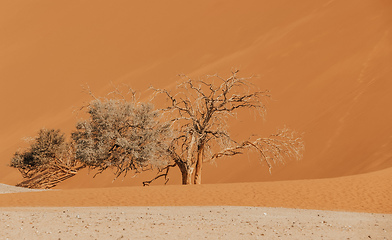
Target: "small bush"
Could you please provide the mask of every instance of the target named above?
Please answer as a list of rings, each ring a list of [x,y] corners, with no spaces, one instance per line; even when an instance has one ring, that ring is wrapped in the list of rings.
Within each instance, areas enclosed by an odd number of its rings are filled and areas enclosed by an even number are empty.
[[[88,106],[89,119],[78,123],[72,137],[76,145],[76,158],[87,165],[93,168],[98,168],[100,172],[112,167],[116,169],[116,175],[118,176],[131,170],[138,172],[167,164],[165,157],[170,139],[171,135],[170,125],[159,121],[158,111],[154,110],[152,104],[148,103],[136,103],[123,100],[109,99],[100,100],[96,99],[91,102]]]
[[[23,151],[17,151],[14,156],[11,160],[11,167],[26,169],[35,169],[39,168],[48,164],[52,161],[57,158],[62,158],[66,154],[68,146],[65,141],[64,133],[63,135],[60,130],[50,129],[46,129],[44,128],[39,131],[38,136],[34,139],[29,148]]]
[[[41,129],[36,137],[27,149],[16,152],[11,160],[10,166],[18,169],[25,180],[16,185],[16,186],[31,188],[51,188],[55,186],[59,183],[75,175],[79,169],[86,167],[74,158],[74,151],[72,143],[67,143],[63,134],[59,130],[49,129]]]

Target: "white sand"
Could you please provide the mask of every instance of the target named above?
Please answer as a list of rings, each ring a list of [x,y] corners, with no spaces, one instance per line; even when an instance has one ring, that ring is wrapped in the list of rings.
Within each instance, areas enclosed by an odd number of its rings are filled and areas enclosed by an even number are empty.
[[[25,192],[42,191],[46,191],[48,190],[38,189],[31,189],[20,187],[11,186],[9,185],[0,183],[0,194],[11,193]]]
[[[0,208],[0,239],[392,239],[392,214],[384,214],[358,213],[276,208],[244,207],[214,207],[209,207],[74,207],[44,208],[40,207],[18,208]]]
[[[174,207],[4,207],[0,208],[0,239],[392,239],[392,214],[381,214],[310,210],[279,208],[220,206],[186,207],[172,206]],[[14,193],[32,190],[0,184],[0,193]]]

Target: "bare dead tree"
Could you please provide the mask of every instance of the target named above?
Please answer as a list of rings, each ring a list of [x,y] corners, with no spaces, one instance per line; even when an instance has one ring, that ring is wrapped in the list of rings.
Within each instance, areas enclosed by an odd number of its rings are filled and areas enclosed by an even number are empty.
[[[118,91],[114,92],[121,97],[117,99],[96,98],[87,105],[87,112],[90,118],[76,124],[76,131],[72,133],[72,138],[75,142],[76,152],[76,158],[88,166],[94,169],[98,169],[98,174],[109,168],[115,168],[115,179],[121,175],[126,176],[130,170],[136,174],[145,171],[163,167],[167,165],[166,159],[168,144],[170,142],[171,134],[170,124],[160,121],[158,111],[154,110],[152,103],[144,103],[136,101],[134,92],[132,92],[132,100],[128,100]]]
[[[23,151],[17,151],[11,160],[10,166],[18,169],[25,180],[16,185],[18,186],[32,188],[51,188],[55,186],[59,183],[75,175],[80,169],[86,167],[74,158],[74,149],[72,143],[67,143],[65,140],[64,134],[60,133],[60,130],[48,129],[41,129],[28,148]]]
[[[286,128],[269,138],[259,138],[254,141],[246,141],[239,143],[231,138],[227,126],[228,119],[236,115],[239,109],[252,109],[263,118],[266,111],[265,102],[270,96],[268,91],[258,91],[255,86],[251,83],[252,77],[244,78],[238,76],[238,70],[231,72],[231,77],[223,78],[218,75],[208,76],[204,79],[195,80],[183,75],[181,76],[183,81],[177,85],[177,89],[173,91],[153,88],[155,97],[162,94],[170,103],[163,110],[171,121],[176,134],[167,150],[173,162],[171,166],[179,168],[182,174],[182,184],[201,184],[202,162],[211,161],[220,157],[237,155],[248,149],[256,149],[260,154],[261,160],[266,162],[271,169],[273,163],[282,162],[288,158],[301,159],[304,148],[302,139]]]

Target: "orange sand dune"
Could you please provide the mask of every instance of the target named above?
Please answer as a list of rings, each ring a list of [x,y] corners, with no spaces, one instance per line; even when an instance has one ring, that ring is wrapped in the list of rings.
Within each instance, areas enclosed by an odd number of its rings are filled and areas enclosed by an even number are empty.
[[[379,213],[392,213],[392,168],[381,171],[359,175],[329,179],[247,183],[213,184],[186,186],[179,185],[173,186],[127,187],[120,187],[89,189],[55,190],[42,192],[0,194],[0,207],[23,206],[55,206],[59,207],[66,206],[204,206],[208,205],[227,206],[260,206],[294,208]]]
[[[21,180],[18,172],[6,166],[14,152],[21,146],[23,137],[34,135],[42,126],[61,128],[69,133],[79,116],[72,112],[90,99],[82,90],[81,85],[88,84],[98,96],[110,91],[110,83],[119,84],[124,83],[142,91],[152,84],[158,87],[170,87],[177,79],[175,74],[184,73],[194,77],[217,72],[225,76],[232,67],[240,68],[243,75],[258,74],[257,84],[263,89],[270,89],[274,99],[269,103],[267,121],[245,117],[232,122],[233,136],[242,139],[253,133],[268,134],[285,125],[304,133],[306,151],[304,160],[276,167],[270,176],[253,155],[218,161],[218,168],[211,164],[204,168],[203,183],[217,183],[326,178],[360,174],[392,167],[392,112],[390,108],[392,101],[392,2],[387,0],[297,1],[271,1],[249,0],[239,2],[234,0],[174,1],[63,1],[40,0],[31,2],[19,1],[1,1],[0,6],[0,107],[2,114],[0,120],[0,182],[14,184]],[[112,184],[110,172],[94,181],[84,171],[58,188],[67,188],[133,185],[130,179]],[[255,186],[285,189],[300,182],[281,182]],[[217,190],[215,185],[208,185],[205,189]],[[67,194],[71,191],[42,194]],[[323,206],[309,203],[310,208]],[[139,188],[121,190],[134,192]],[[239,189],[242,185],[229,185]],[[117,192],[118,188],[111,190],[98,190]],[[296,207],[307,207],[305,203]]]

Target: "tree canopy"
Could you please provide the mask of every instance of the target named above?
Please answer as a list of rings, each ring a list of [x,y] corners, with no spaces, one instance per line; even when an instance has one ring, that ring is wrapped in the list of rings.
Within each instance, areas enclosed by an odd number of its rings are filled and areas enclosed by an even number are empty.
[[[171,131],[170,124],[159,121],[159,116],[158,111],[154,109],[152,103],[140,103],[123,100],[109,99],[97,99],[90,102],[86,109],[90,119],[78,122],[76,126],[76,131],[72,133],[72,138],[75,143],[76,149],[76,159],[93,168],[97,168],[100,173],[108,168],[112,168],[116,169],[116,178],[124,173],[125,175],[130,171],[140,172],[163,166],[167,163],[165,156],[171,136]]]
[[[232,138],[228,123],[238,115],[240,109],[249,109],[264,119],[267,100],[271,97],[268,90],[260,90],[252,81],[254,77],[240,77],[237,71],[233,71],[227,79],[218,75],[207,76],[201,79],[193,79],[181,74],[181,80],[174,89],[153,89],[153,99],[147,103],[136,100],[134,90],[129,90],[133,97],[129,100],[116,89],[120,98],[97,98],[90,92],[94,99],[85,107],[88,118],[78,122],[69,142],[59,130],[42,129],[27,150],[17,151],[11,161],[11,166],[17,168],[27,180],[21,183],[23,186],[48,188],[76,174],[78,170],[87,166],[98,170],[97,174],[109,169],[115,169],[115,178],[130,172],[138,173],[149,170],[158,169],[158,174],[154,179],[144,182],[144,186],[163,176],[167,182],[170,168],[178,168],[182,175],[182,184],[201,184],[202,168],[204,163],[223,157],[229,157],[251,150],[258,152],[261,161],[266,163],[270,171],[274,164],[294,159],[301,160],[304,149],[304,143],[302,137],[286,127],[280,129],[277,133],[267,137],[259,137],[240,140]],[[152,101],[156,101],[159,105],[166,104],[162,109],[154,109]]]
[[[228,121],[234,117],[240,109],[253,109],[255,113],[263,117],[266,111],[266,101],[270,96],[268,90],[260,91],[251,81],[253,77],[239,77],[236,69],[227,79],[217,75],[208,76],[203,79],[192,79],[182,74],[182,81],[178,84],[176,89],[171,91],[166,89],[153,89],[156,95],[163,95],[168,101],[167,107],[163,110],[173,124],[175,135],[168,150],[173,163],[167,167],[177,167],[182,171],[182,184],[200,184],[203,162],[210,161],[225,156],[231,156],[243,153],[246,150],[256,150],[260,155],[260,160],[267,163],[270,170],[274,163],[283,162],[288,159],[301,159],[304,148],[303,140],[295,132],[285,128],[266,138],[258,138],[253,141],[248,140],[240,141],[233,139],[228,128]]]
[[[74,156],[74,149],[72,143],[66,142],[65,135],[57,129],[46,129],[44,128],[39,131],[37,136],[32,140],[29,147],[23,150],[19,150],[16,152],[11,160],[10,166],[18,169],[26,180],[21,182],[17,186],[33,188],[51,188],[55,186],[60,182],[65,180],[75,175],[78,170],[84,167],[84,165],[77,161]]]

